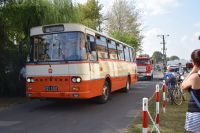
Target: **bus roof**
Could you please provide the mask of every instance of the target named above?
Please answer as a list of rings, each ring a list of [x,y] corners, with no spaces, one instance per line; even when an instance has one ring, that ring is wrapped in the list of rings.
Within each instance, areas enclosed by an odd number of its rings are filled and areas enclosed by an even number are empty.
[[[149,57],[136,57],[136,59],[152,59]]]
[[[105,37],[115,41],[124,45],[128,47],[134,48],[133,47],[122,42],[113,38],[103,34],[99,32],[85,26],[81,24],[75,23],[61,23],[59,24],[46,25],[34,27],[33,26],[30,30],[30,36],[40,35],[49,34],[50,32],[46,33],[44,32],[43,28],[46,27],[50,27],[57,26],[61,25],[64,26],[64,30],[60,32],[80,31],[81,32],[87,33],[91,35],[95,36],[95,34],[97,34]],[[52,33],[59,33],[57,32],[51,32]]]

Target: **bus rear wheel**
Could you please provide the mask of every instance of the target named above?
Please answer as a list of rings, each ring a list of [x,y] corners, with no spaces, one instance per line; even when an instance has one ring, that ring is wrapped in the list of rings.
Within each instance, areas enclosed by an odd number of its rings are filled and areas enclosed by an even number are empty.
[[[110,89],[110,85],[108,81],[105,81],[102,91],[102,95],[97,97],[96,102],[100,104],[106,103],[109,99],[110,97],[111,90]]]

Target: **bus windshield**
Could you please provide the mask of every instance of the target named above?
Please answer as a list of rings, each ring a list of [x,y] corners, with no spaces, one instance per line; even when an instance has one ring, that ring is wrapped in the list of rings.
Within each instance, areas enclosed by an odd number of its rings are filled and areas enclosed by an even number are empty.
[[[85,44],[84,34],[80,32],[68,32],[64,33],[59,33],[43,35],[39,35],[31,37],[32,43],[32,58],[34,61],[35,62],[40,61],[38,62],[51,61],[58,61],[62,60],[67,61],[82,60],[87,59]]]
[[[142,65],[150,64],[150,61],[149,60],[141,59],[137,59],[136,62],[137,64]]]

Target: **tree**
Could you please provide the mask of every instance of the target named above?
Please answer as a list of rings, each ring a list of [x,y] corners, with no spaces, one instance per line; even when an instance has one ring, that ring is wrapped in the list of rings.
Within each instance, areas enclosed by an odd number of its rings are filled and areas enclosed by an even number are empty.
[[[134,36],[132,36],[132,34],[127,32],[117,31],[111,33],[112,37],[117,39],[130,45],[136,48],[140,46],[138,46],[138,41],[136,37]]]
[[[101,31],[101,27],[100,26],[102,22],[102,14],[100,12],[103,6],[100,4],[99,4],[98,0],[88,0],[86,4],[79,4],[80,11],[81,15],[81,22],[82,24],[87,26],[95,30],[97,30]]]
[[[179,60],[181,59],[177,56],[173,55],[174,56],[169,57],[169,60]]]
[[[158,63],[162,61],[163,60],[162,57],[163,59],[163,54],[159,51],[155,51],[152,56],[153,59],[155,63]]]
[[[120,38],[115,38],[125,42],[126,43],[133,46],[137,49],[139,49],[140,45],[141,36],[140,35],[140,29],[139,31],[140,24],[138,21],[138,14],[139,14],[136,10],[134,5],[134,1],[129,2],[128,0],[115,0],[111,8],[111,10],[109,10],[107,15],[106,16],[107,20],[107,24],[106,25],[108,33],[112,35],[111,36]],[[130,41],[130,40],[134,40],[135,41]]]

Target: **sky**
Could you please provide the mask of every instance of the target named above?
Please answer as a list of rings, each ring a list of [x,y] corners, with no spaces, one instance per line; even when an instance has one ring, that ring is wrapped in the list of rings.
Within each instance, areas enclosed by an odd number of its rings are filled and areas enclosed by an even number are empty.
[[[200,4],[200,0],[135,0],[135,3],[133,3],[136,7],[138,9],[141,11],[140,18],[142,32],[141,33],[144,37],[141,44],[142,45],[143,53],[146,54],[152,55],[154,51],[158,51],[162,52],[162,39],[156,36],[161,34],[166,35],[170,35],[166,39],[166,46],[167,50],[166,53],[168,57],[175,55],[182,59],[190,60],[190,56],[192,51],[200,48],[200,40],[197,39],[200,34],[200,10],[199,6]],[[112,4],[114,0],[98,0],[103,6],[102,11],[104,15]],[[78,2],[84,3],[88,0],[75,0]],[[132,1],[134,0],[129,0]]]

